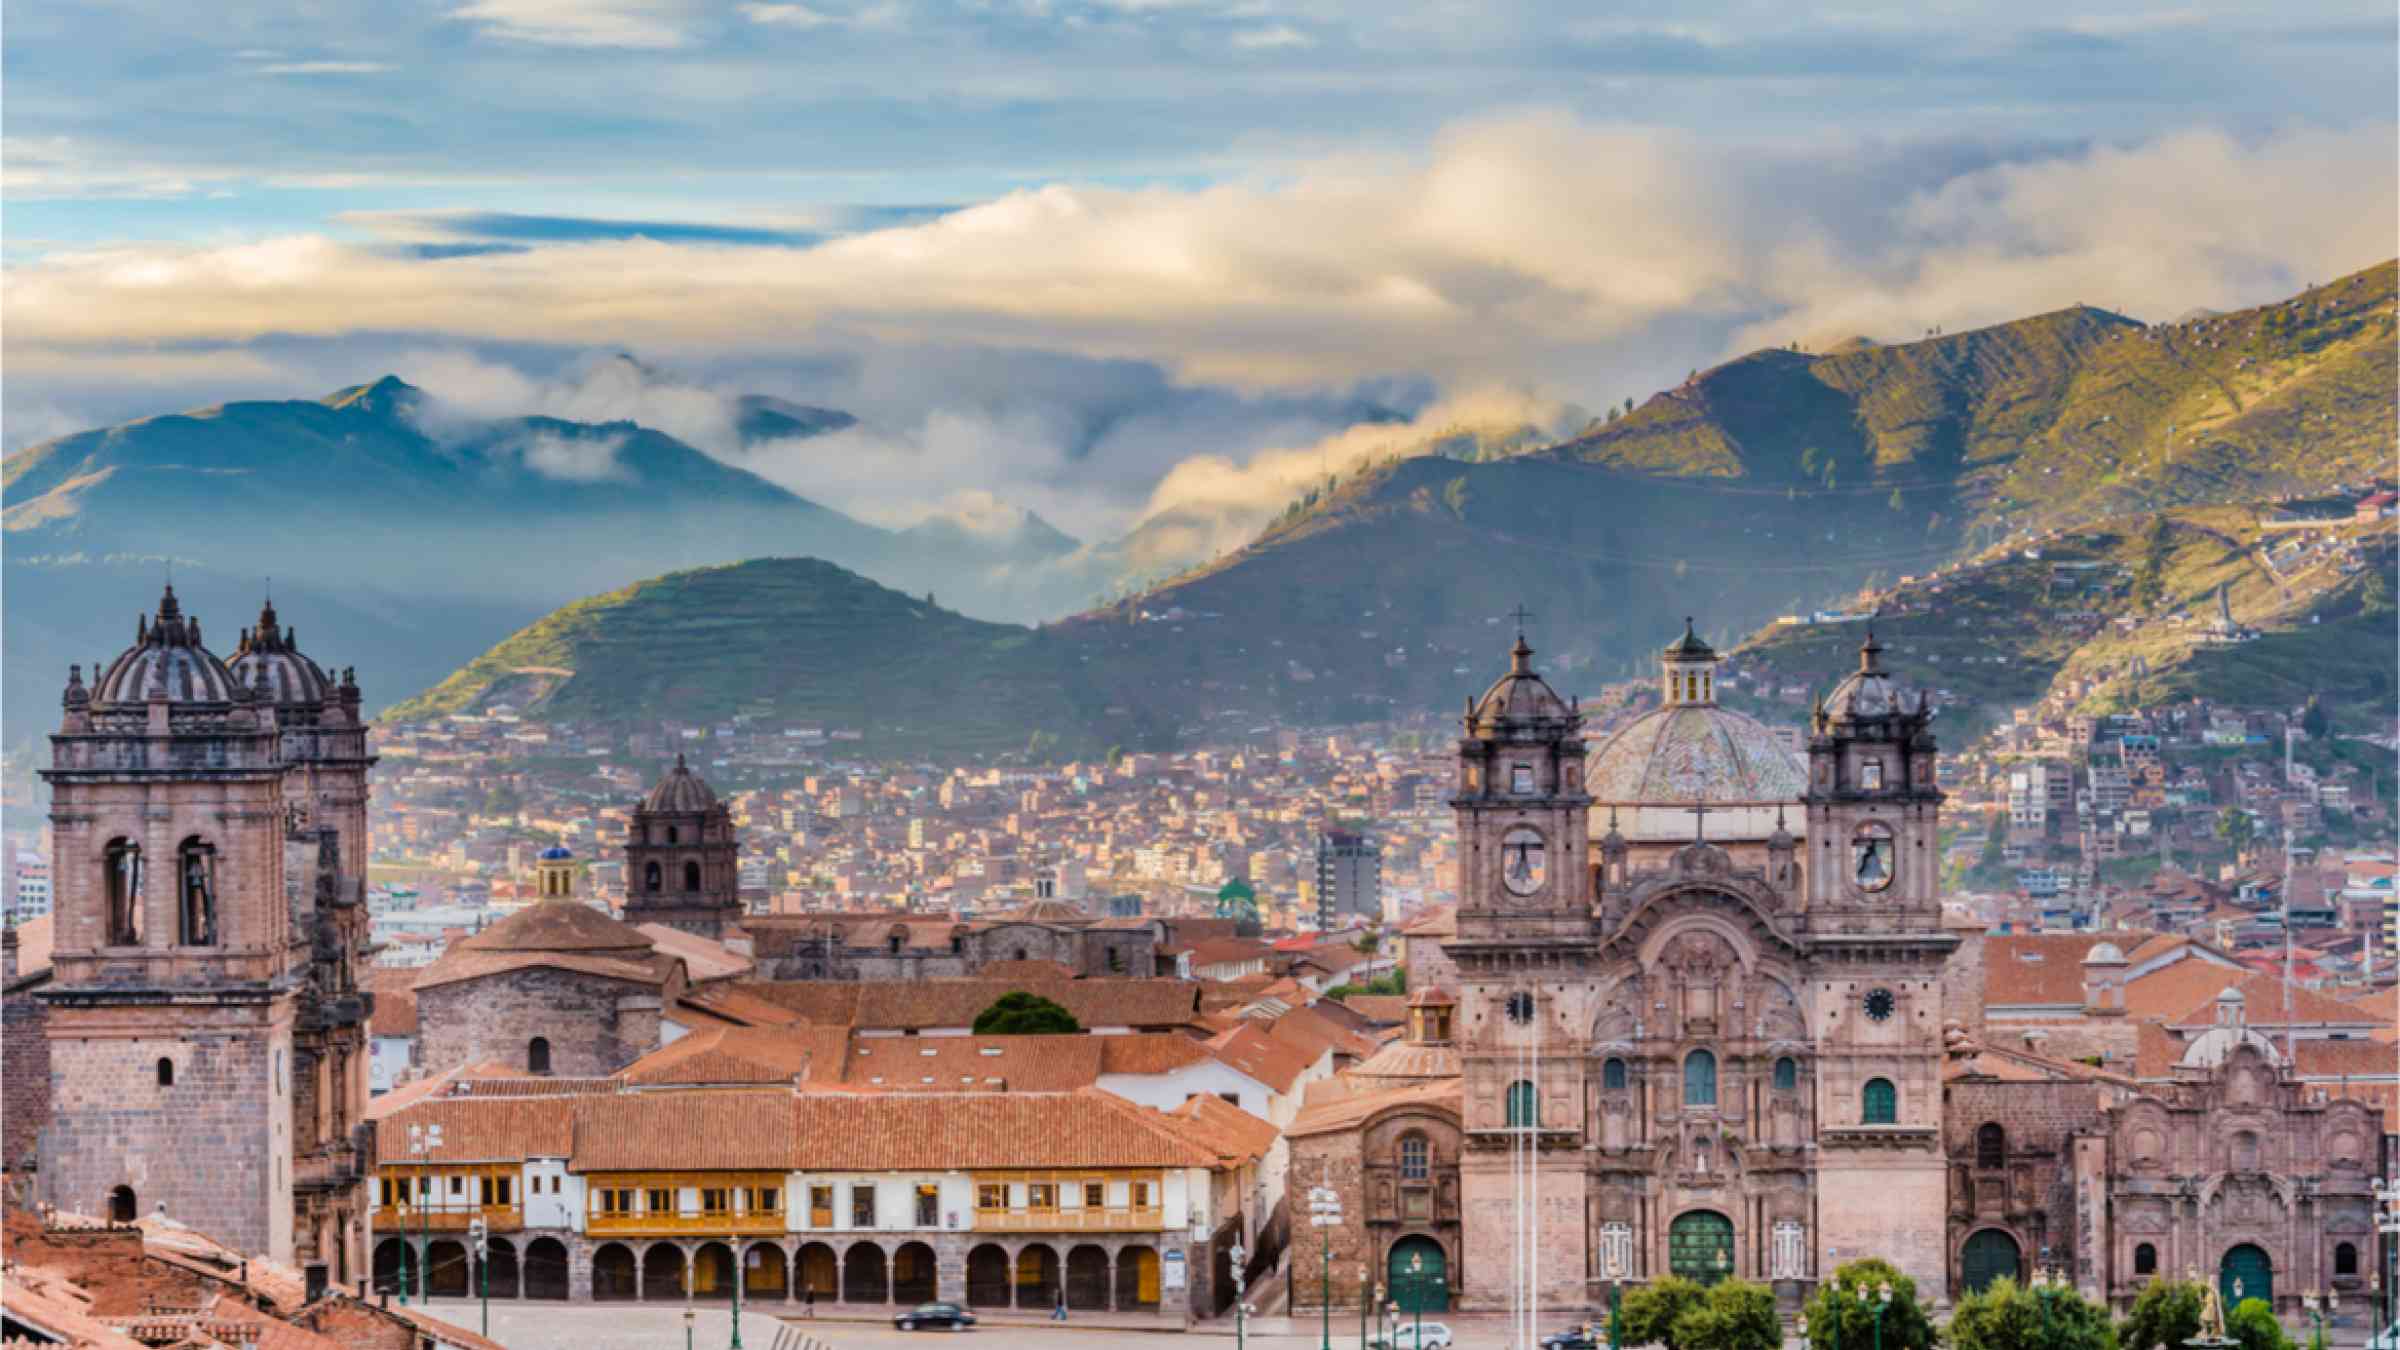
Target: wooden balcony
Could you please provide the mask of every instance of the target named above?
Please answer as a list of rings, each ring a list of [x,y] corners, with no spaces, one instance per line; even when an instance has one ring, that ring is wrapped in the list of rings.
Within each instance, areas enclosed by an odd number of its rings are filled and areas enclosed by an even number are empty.
[[[980,1232],[1108,1232],[1159,1231],[1163,1229],[1163,1208],[1145,1207],[1031,1209],[980,1209],[975,1212],[974,1228]]]
[[[778,1235],[786,1231],[784,1214],[779,1210],[762,1212],[706,1212],[691,1214],[665,1214],[593,1212],[588,1216],[586,1230],[589,1235],[644,1236]]]
[[[482,1216],[490,1233],[517,1231],[524,1226],[521,1206],[495,1206],[436,1208],[429,1212],[411,1208],[404,1216],[398,1207],[378,1207],[372,1213],[372,1227],[378,1235],[398,1236],[429,1231],[436,1234],[465,1232],[474,1218]]]

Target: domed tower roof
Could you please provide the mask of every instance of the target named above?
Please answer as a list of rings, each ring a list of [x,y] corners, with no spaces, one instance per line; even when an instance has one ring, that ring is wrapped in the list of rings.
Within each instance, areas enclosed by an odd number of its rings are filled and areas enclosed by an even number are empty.
[[[181,704],[228,704],[248,701],[248,692],[225,664],[203,646],[198,620],[184,617],[170,583],[163,593],[155,618],[138,616],[136,642],[116,658],[96,680],[90,698],[98,706],[141,704],[154,697]]]
[[[674,768],[643,799],[641,810],[661,814],[701,814],[715,809],[719,803],[717,797],[702,778],[690,769],[684,756],[679,753]]]
[[[297,648],[295,631],[281,627],[271,600],[263,604],[257,627],[244,631],[233,657],[227,665],[246,688],[264,688],[268,700],[282,707],[321,705],[336,688],[326,672]]]
[[[2236,1049],[2247,1044],[2259,1051],[2269,1063],[2280,1063],[2280,1058],[2271,1039],[2246,1023],[2245,997],[2238,987],[2228,985],[2214,1000],[2215,1023],[2192,1040],[2178,1063],[2178,1067],[2214,1070],[2223,1065]]]
[[[1828,696],[1821,707],[1822,716],[1833,722],[1864,722],[1908,715],[1912,710],[1905,706],[1903,695],[1897,684],[1880,663],[1884,649],[1870,629],[1860,649],[1860,667],[1843,679]]]
[[[1678,661],[1701,660],[1715,660],[1717,655],[1712,647],[1697,635],[1693,617],[1687,616],[1685,630],[1681,637],[1666,646],[1663,653],[1667,659]]]
[[[453,944],[454,949],[516,953],[532,952],[573,953],[637,958],[650,952],[654,944],[649,936],[589,905],[570,900],[546,899],[522,910],[475,935]]]
[[[1466,714],[1470,734],[1490,735],[1518,729],[1547,730],[1574,721],[1579,714],[1530,667],[1533,650],[1520,633],[1511,651],[1511,668],[1474,701]]]
[[[560,845],[554,845],[541,851],[537,858],[543,861],[559,861],[570,860],[573,856],[570,850]]]

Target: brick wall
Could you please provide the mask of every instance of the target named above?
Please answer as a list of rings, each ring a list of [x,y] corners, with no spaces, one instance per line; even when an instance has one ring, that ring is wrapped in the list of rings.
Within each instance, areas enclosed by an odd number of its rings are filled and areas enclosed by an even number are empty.
[[[551,1072],[561,1076],[606,1076],[657,1045],[656,990],[627,982],[554,969],[534,967],[422,989],[417,994],[420,1022],[419,1070],[427,1075],[492,1059],[517,1068],[526,1067],[530,1040],[538,1035],[549,1040]],[[621,1018],[620,999],[649,995],[648,1017]]]
[[[1287,1200],[1292,1224],[1288,1263],[1292,1309],[1316,1310],[1325,1306],[1325,1255],[1331,1252],[1331,1305],[1356,1309],[1359,1298],[1362,1260],[1371,1260],[1365,1221],[1367,1197],[1363,1189],[1361,1135],[1354,1129],[1291,1139],[1292,1159],[1287,1185]],[[1337,1227],[1317,1228],[1308,1225],[1308,1189],[1321,1185],[1329,1186],[1342,1198],[1343,1220]]]
[[[45,1007],[27,990],[0,995],[0,1163],[12,1170],[32,1165],[41,1131],[49,1123],[51,1064]]]

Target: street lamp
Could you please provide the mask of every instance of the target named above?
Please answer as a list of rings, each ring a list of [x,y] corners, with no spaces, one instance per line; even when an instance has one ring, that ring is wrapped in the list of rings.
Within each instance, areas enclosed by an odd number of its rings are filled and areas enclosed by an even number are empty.
[[[687,1303],[682,1313],[686,1342],[685,1350],[693,1350],[693,1341],[696,1318],[696,1314],[688,1299],[688,1288],[687,1291]]]
[[[1229,1254],[1232,1262],[1232,1274],[1236,1295],[1235,1303],[1237,1350],[1245,1350],[1244,1327],[1247,1306],[1244,1300],[1246,1296],[1246,1261],[1249,1253],[1238,1236]]]
[[[1369,1310],[1374,1301],[1374,1291],[1371,1274],[1371,1266],[1362,1260],[1359,1266],[1360,1282],[1360,1350],[1368,1350],[1367,1341]]]
[[[1890,1305],[1893,1293],[1892,1287],[1888,1281],[1880,1284],[1875,1292],[1875,1300],[1873,1304],[1874,1324],[1874,1350],[1882,1350],[1881,1341],[1881,1326],[1884,1315]],[[1866,1297],[1866,1291],[1861,1290],[1862,1298]]]
[[[2066,1289],[2063,1277],[2054,1267],[2037,1271],[2032,1281],[2032,1288],[2043,1313],[2043,1335],[2045,1350],[2054,1345],[2053,1316],[2055,1300]]]
[[[440,1150],[443,1141],[441,1124],[411,1124],[408,1132],[410,1154],[418,1159],[417,1179],[421,1185],[419,1210],[422,1236],[422,1281],[420,1287],[423,1302],[429,1305],[431,1300],[429,1257],[430,1249],[430,1219],[435,1191],[427,1164],[430,1156]],[[402,1238],[405,1250],[406,1225],[404,1217]]]
[[[2396,1251],[2400,1251],[2400,1179],[2377,1178],[2374,1183],[2374,1193],[2377,1203],[2377,1231],[2383,1240],[2383,1251],[2379,1259],[2379,1309],[2382,1322],[2388,1326],[2396,1319],[2391,1304],[2395,1275],[2392,1259]]]
[[[735,1253],[732,1260],[732,1331],[729,1350],[742,1350],[740,1326],[743,1274],[739,1235],[728,1235],[728,1251]]]
[[[404,1199],[399,1201],[396,1207],[400,1222],[401,1252],[400,1290],[401,1304],[406,1307],[414,1288],[414,1257],[407,1242],[407,1231],[411,1210],[410,1201]]]
[[[484,1218],[479,1214],[470,1219],[469,1234],[475,1267],[478,1273],[481,1304],[482,1335],[488,1340],[489,1319],[488,1227]]]
[[[1331,1234],[1328,1230],[1342,1223],[1342,1203],[1338,1192],[1328,1186],[1321,1185],[1310,1189],[1308,1198],[1311,1226],[1321,1231],[1322,1274],[1321,1279],[1321,1350],[1332,1350],[1330,1339],[1330,1246]]]
[[[2339,1291],[2328,1291],[2323,1297],[2321,1302],[2317,1291],[2312,1288],[2302,1296],[2303,1307],[2314,1322],[2316,1333],[2316,1345],[2324,1345],[2326,1324],[2336,1309]]]

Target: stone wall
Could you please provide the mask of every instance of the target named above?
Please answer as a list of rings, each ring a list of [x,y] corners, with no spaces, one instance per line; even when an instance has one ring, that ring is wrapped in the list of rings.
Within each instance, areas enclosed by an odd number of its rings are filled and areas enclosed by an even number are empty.
[[[1355,1130],[1338,1130],[1289,1140],[1293,1154],[1287,1182],[1287,1201],[1292,1223],[1288,1260],[1291,1308],[1316,1310],[1327,1305],[1326,1257],[1331,1254],[1330,1299],[1333,1307],[1358,1307],[1362,1262],[1371,1265],[1374,1257],[1366,1223],[1368,1200],[1364,1187],[1361,1132]],[[1342,1223],[1331,1228],[1309,1226],[1308,1189],[1328,1185],[1342,1198]]]
[[[51,1065],[46,1009],[29,989],[16,989],[0,995],[0,1164],[13,1171],[30,1166],[38,1149],[40,1134],[50,1121]]]
[[[549,1041],[551,1073],[560,1076],[607,1076],[657,1046],[655,997],[646,1016],[620,1017],[620,1001],[632,995],[655,994],[655,990],[625,981],[538,966],[429,987],[417,992],[420,1023],[419,1071],[430,1076],[455,1067],[493,1060],[521,1069],[528,1065],[528,1045],[537,1035]]]

